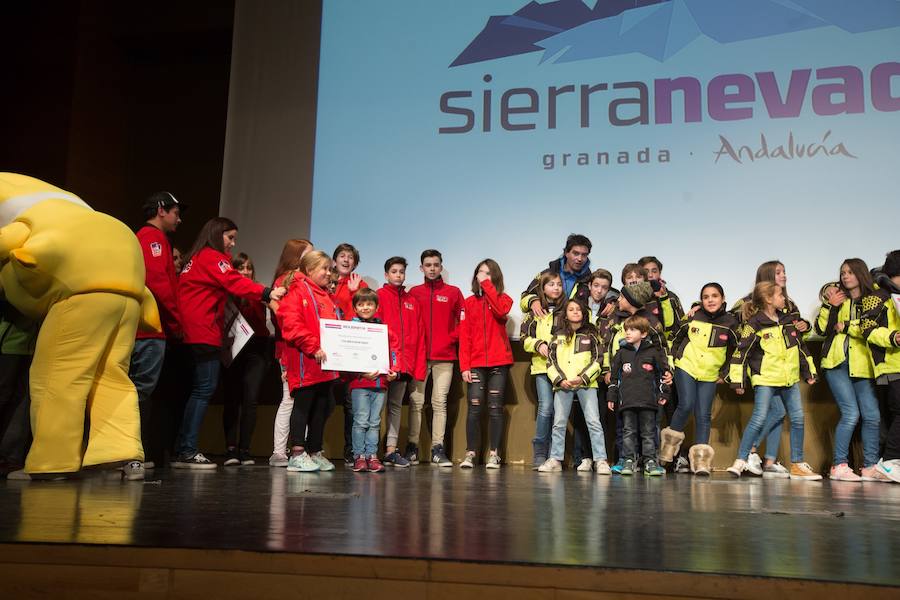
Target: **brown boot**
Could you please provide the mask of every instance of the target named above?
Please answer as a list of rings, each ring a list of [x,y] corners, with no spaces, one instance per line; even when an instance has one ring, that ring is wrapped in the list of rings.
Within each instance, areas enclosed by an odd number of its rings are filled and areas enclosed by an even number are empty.
[[[660,434],[661,440],[659,454],[659,463],[666,464],[672,462],[675,456],[678,452],[685,436],[683,432],[678,432],[667,427],[662,429]]]

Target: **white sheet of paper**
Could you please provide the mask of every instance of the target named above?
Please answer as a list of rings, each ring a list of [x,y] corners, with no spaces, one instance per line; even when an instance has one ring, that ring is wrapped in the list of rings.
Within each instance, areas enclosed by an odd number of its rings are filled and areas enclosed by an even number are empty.
[[[230,365],[253,335],[254,333],[253,328],[240,312],[234,303],[229,300],[225,306],[225,323],[229,324],[226,335],[225,346],[225,350],[222,354],[222,361],[226,367]]]
[[[377,372],[387,374],[390,364],[387,326],[382,324],[340,320],[322,319],[320,323],[320,345],[326,356],[326,360],[322,364],[322,368],[327,370],[366,373]]]

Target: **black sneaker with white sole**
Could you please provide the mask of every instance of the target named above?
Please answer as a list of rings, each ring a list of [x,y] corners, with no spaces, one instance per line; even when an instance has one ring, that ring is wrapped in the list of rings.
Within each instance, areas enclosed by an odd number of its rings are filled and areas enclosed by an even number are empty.
[[[453,465],[452,461],[447,456],[442,445],[438,444],[431,447],[431,463],[440,467],[452,467]]]
[[[198,452],[198,453],[190,457],[182,456],[178,457],[171,465],[173,468],[180,469],[207,470],[212,470],[217,468],[217,464],[206,458],[203,454]]]

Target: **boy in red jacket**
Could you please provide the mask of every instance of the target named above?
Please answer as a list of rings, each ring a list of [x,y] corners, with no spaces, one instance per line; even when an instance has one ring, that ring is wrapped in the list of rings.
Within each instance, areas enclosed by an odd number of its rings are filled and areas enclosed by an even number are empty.
[[[418,443],[428,375],[432,380],[431,404],[433,409],[431,462],[442,467],[452,467],[452,461],[448,458],[444,449],[447,409],[447,398],[453,377],[454,363],[458,353],[459,324],[464,304],[463,295],[459,288],[445,283],[442,278],[442,255],[438,250],[429,249],[422,252],[420,270],[424,273],[425,282],[410,289],[409,293],[417,300],[422,308],[425,325],[426,355],[427,360],[425,378],[417,383],[410,397],[409,426],[409,439],[404,456],[412,464],[419,464]]]
[[[146,286],[153,294],[159,310],[163,331],[159,333],[138,331],[132,354],[129,375],[137,390],[141,422],[141,432],[145,456],[144,468],[152,469],[156,460],[161,457],[161,448],[151,448],[151,444],[160,436],[158,432],[150,432],[150,417],[151,397],[157,385],[163,368],[167,345],[183,337],[176,297],[177,281],[172,249],[167,235],[175,232],[181,221],[182,204],[170,192],[156,192],[143,203],[143,211],[146,222],[136,233],[143,255],[146,272]]]
[[[410,462],[397,451],[397,446],[402,413],[402,403],[407,391],[412,392],[415,388],[415,382],[424,380],[426,371],[425,328],[421,307],[417,301],[404,288],[407,263],[405,258],[395,256],[385,261],[385,278],[387,283],[377,291],[379,302],[377,317],[395,333],[397,348],[391,350],[396,353],[398,378],[390,383],[388,390],[388,428],[384,463],[389,466],[404,468],[409,467]]]

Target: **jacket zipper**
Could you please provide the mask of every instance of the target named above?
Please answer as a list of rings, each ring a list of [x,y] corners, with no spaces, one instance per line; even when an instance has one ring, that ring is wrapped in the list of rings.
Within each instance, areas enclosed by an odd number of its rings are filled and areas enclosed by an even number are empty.
[[[485,350],[485,367],[489,366],[488,365],[488,350],[487,327],[487,312],[488,308],[486,305],[486,300],[482,291],[483,315],[484,344]]]
[[[399,317],[401,328],[401,345],[400,352],[401,356],[405,356],[404,350],[405,346],[405,333],[403,323],[402,311],[403,307],[401,291],[398,287],[398,307]]]
[[[431,294],[429,306],[430,310],[430,321],[429,326],[430,332],[428,344],[427,358],[432,360],[432,348],[434,336],[433,327],[433,319],[434,297],[434,281],[431,281]]]

